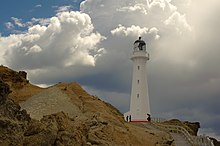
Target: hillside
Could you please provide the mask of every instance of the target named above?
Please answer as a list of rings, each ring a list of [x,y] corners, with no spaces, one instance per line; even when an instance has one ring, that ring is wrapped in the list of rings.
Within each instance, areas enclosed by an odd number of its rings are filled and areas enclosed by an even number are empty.
[[[80,138],[76,138],[81,141],[80,144],[97,145],[125,145],[129,144],[136,145],[145,145],[147,142],[149,145],[154,145],[157,143],[164,143],[168,141],[172,140],[168,133],[161,131],[156,131],[148,130],[144,127],[136,124],[129,124],[124,121],[121,113],[110,105],[102,101],[97,97],[89,95],[86,91],[83,90],[79,84],[75,83],[61,83],[51,87],[44,91],[34,96],[33,96],[23,103],[21,103],[22,108],[25,108],[32,118],[35,118],[41,121],[47,118],[51,118],[56,120],[56,118],[61,119],[61,123],[64,124],[64,129],[68,131],[71,136],[74,132],[80,133]],[[37,100],[41,103],[36,106],[32,105],[38,101]],[[47,117],[42,117],[45,115],[51,115]]]
[[[82,89],[80,85],[76,83],[61,83],[53,86],[47,89],[42,89],[29,83],[24,76],[7,68],[4,68],[7,74],[1,71],[1,77],[0,82],[1,86],[0,90],[1,96],[1,101],[0,110],[1,114],[0,119],[0,145],[31,145],[35,146],[42,145],[54,145],[59,146],[63,145],[67,146],[80,145],[147,145],[152,146],[161,144],[161,145],[172,142],[173,140],[167,132],[148,127],[142,124],[132,123],[126,123],[123,119],[122,115],[116,108],[94,96],[89,95],[86,91]],[[26,108],[22,110],[16,102],[19,102],[21,106]],[[15,92],[21,92],[25,90],[25,93],[20,93],[14,96]],[[37,91],[34,93],[28,93],[31,91]],[[9,88],[12,92],[10,94]]]
[[[123,116],[117,109],[110,104],[103,101],[97,97],[89,94],[77,83],[59,83],[53,86],[44,89],[31,84],[27,79],[27,74],[23,71],[16,72],[4,66],[0,66],[0,145],[3,146],[13,145],[18,146],[38,146],[42,145],[65,146],[98,145],[106,145],[125,146],[129,145],[140,146],[175,146],[175,142],[170,133],[166,130],[160,129],[151,123],[129,123],[124,121]],[[172,120],[170,121],[165,121],[162,125],[177,125],[183,127],[192,135],[196,135],[200,126],[199,123],[182,122],[178,120]]]

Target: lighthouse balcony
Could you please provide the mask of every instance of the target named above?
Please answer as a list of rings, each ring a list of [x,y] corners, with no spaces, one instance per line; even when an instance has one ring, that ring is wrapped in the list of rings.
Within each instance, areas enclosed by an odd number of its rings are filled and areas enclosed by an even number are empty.
[[[132,55],[131,59],[138,58],[144,58],[148,60],[149,60],[149,53],[145,51],[134,51]]]

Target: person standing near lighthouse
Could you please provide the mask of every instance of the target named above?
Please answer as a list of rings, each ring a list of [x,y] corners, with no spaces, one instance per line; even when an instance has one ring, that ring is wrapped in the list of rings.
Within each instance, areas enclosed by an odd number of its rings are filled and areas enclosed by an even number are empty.
[[[132,85],[131,92],[130,107],[130,111],[124,114],[124,117],[130,116],[131,117],[130,121],[133,122],[140,122],[147,121],[146,116],[150,114],[150,107],[148,89],[147,78],[146,73],[147,75],[146,64],[149,59],[149,55],[147,51],[146,50],[146,44],[139,36],[139,39],[134,42],[133,53],[131,57],[131,59],[133,62],[133,68]]]

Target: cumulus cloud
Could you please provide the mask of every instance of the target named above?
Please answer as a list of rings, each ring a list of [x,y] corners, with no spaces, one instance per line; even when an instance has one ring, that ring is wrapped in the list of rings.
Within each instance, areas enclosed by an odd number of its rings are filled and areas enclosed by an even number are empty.
[[[45,26],[40,24],[32,26],[28,29],[27,33],[21,34],[14,34],[7,37],[1,37],[1,43],[0,47],[2,56],[4,59],[4,63],[14,68],[33,69],[50,67],[51,66],[65,66],[80,65],[90,65],[94,66],[97,56],[102,54],[103,50],[102,52],[96,45],[104,38],[98,33],[93,31],[93,26],[90,18],[86,13],[75,12],[62,12],[55,16],[50,19],[49,24]]]
[[[153,28],[149,29],[145,27],[141,28],[138,26],[132,25],[131,27],[127,27],[120,25],[118,27],[113,30],[111,30],[112,35],[121,36],[125,37],[128,36],[132,36],[138,38],[140,36],[148,35],[149,36],[153,36],[154,39],[159,39],[160,36],[158,34],[158,30],[157,28]]]
[[[146,34],[148,30],[149,29],[145,27],[143,28],[138,27],[140,26],[136,26],[132,25],[132,26],[127,28],[121,25],[119,25],[116,29],[112,30],[111,31],[112,34],[115,35],[121,35],[125,36],[132,35],[136,36],[136,37],[140,35]]]
[[[152,61],[156,62],[158,60],[162,61],[162,59],[172,58],[173,56],[178,55],[177,60],[181,56],[180,52],[183,52],[181,47],[177,48],[171,40],[179,41],[179,43],[183,43],[181,39],[192,39],[188,36],[190,36],[191,30],[190,26],[187,22],[186,17],[178,12],[176,7],[167,0],[150,1],[129,1],[131,0],[124,1],[120,0],[106,1],[95,1],[87,0],[81,3],[81,11],[89,14],[93,20],[94,28],[99,32],[108,37],[108,39],[102,43],[108,54],[103,61],[111,67],[114,67],[115,65],[114,61],[120,62],[124,62],[128,68],[128,59],[130,54],[132,50],[132,43],[139,37],[137,36],[142,36],[145,41],[147,41],[149,51],[152,55]],[[171,57],[164,55],[164,53],[171,56]],[[171,53],[174,49],[175,53]],[[186,56],[189,54],[185,52]]]

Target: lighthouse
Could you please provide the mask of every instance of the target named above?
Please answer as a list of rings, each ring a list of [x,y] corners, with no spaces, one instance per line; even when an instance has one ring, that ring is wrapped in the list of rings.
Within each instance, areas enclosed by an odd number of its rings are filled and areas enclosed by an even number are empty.
[[[139,122],[147,121],[148,116],[149,118],[150,112],[149,96],[148,92],[147,75],[146,65],[149,58],[149,54],[146,50],[146,44],[139,36],[139,39],[134,42],[133,51],[133,55],[132,53],[131,59],[133,62],[133,69],[132,84],[130,102],[130,111],[129,111],[123,115],[126,121]]]

